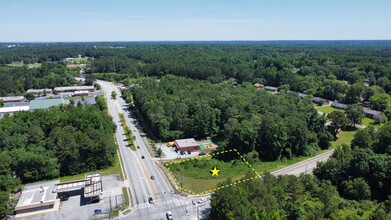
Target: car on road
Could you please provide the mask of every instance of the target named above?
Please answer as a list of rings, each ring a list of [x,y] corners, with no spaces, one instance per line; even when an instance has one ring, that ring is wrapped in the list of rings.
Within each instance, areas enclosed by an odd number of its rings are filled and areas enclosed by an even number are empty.
[[[155,179],[154,175],[152,175],[151,178],[153,181]]]
[[[145,157],[143,156],[141,156],[141,159],[145,159]]]
[[[148,200],[149,203],[152,204],[154,203],[154,201],[152,197],[149,197]]]
[[[198,204],[201,204],[206,202],[207,200],[205,198],[201,198],[198,202]]]
[[[141,146],[137,145],[137,149],[140,149],[140,147]]]
[[[167,211],[166,216],[168,220],[173,220],[173,217],[171,211]]]

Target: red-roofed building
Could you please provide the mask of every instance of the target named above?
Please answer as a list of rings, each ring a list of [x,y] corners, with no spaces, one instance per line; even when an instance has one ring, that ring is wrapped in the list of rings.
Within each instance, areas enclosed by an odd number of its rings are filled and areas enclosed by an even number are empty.
[[[196,151],[200,150],[200,148],[198,144],[193,137],[188,139],[183,139],[175,140],[175,145],[180,153],[189,152]]]

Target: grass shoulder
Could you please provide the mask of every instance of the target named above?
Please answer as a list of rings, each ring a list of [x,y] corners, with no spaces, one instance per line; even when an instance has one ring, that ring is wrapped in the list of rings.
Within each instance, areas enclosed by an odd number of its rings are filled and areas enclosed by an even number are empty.
[[[85,174],[91,173],[94,172],[100,172],[102,176],[118,174],[122,177],[121,167],[120,167],[118,155],[116,152],[114,163],[113,165],[107,168],[94,171],[87,172],[79,174],[68,176],[64,176],[57,179],[61,181],[62,182],[64,182],[77,180],[84,179]]]

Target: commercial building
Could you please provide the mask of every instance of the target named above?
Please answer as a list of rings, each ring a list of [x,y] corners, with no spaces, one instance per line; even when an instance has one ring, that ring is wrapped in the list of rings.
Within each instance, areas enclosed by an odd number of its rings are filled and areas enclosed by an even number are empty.
[[[52,89],[46,88],[42,89],[30,89],[26,91],[26,93],[30,93],[38,95],[49,94],[53,93],[52,92]]]
[[[85,90],[87,91],[76,91],[71,95],[74,96],[88,96],[89,95],[89,91]]]
[[[200,150],[199,144],[196,142],[194,138],[189,138],[187,139],[183,139],[175,140],[175,145],[179,152],[182,154],[185,152],[189,152],[196,151]]]
[[[30,109],[28,110],[44,109],[48,109],[53,106],[57,106],[70,104],[69,103],[69,101],[62,98],[57,98],[59,99],[48,99],[36,100],[32,100],[30,103]]]
[[[68,87],[55,87],[53,90],[53,92],[57,92],[58,93],[63,92],[67,92],[84,91],[93,91],[95,90],[94,86],[72,86]]]
[[[29,111],[29,106],[16,106],[12,107],[4,107],[0,108],[0,118],[3,118],[5,114],[8,114],[13,115],[13,113],[21,111]]]
[[[57,193],[54,193],[53,190],[56,184],[60,183],[59,179],[54,181],[46,182],[45,183],[31,184],[26,185],[22,192],[17,204],[15,208],[16,215],[24,214],[34,212],[46,210],[50,210],[55,208],[57,197]]]
[[[25,99],[24,96],[11,96],[7,97],[0,97],[1,101],[2,99],[4,103],[11,102],[20,102],[24,100]]]
[[[103,187],[101,175],[100,173],[94,173],[90,174],[86,174],[84,179],[60,183],[59,180],[26,185],[22,192],[15,209],[16,217],[25,217],[33,215],[40,214],[47,212],[56,211],[59,209],[59,198],[63,199],[63,196],[80,196],[81,200],[80,203],[86,204],[99,201],[100,197],[103,193]]]

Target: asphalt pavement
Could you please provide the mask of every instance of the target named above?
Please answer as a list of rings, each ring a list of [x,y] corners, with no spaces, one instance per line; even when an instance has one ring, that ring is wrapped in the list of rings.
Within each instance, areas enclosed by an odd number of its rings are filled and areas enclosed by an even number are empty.
[[[132,196],[132,205],[135,209],[128,216],[120,217],[120,219],[164,219],[166,211],[171,211],[175,219],[196,219],[196,211],[190,212],[191,208],[196,206],[190,204],[192,200],[197,200],[197,197],[190,196],[184,197],[174,194],[170,186],[164,179],[150,155],[134,123],[125,101],[121,97],[121,93],[118,87],[112,83],[98,80],[98,82],[101,86],[102,90],[106,95],[109,112],[117,126],[116,137],[123,162],[126,175],[125,185],[130,187]],[[129,149],[126,144],[124,132],[120,122],[119,116],[120,112],[124,114],[128,126],[135,137],[135,145],[141,146],[136,152]],[[199,213],[205,212],[210,207],[208,202],[199,207]],[[115,90],[118,95],[117,99],[112,99],[110,93]],[[147,199],[151,196],[154,200],[154,204],[150,204]],[[155,178],[153,181],[151,178],[152,174]],[[146,159],[141,159],[142,155]]]

